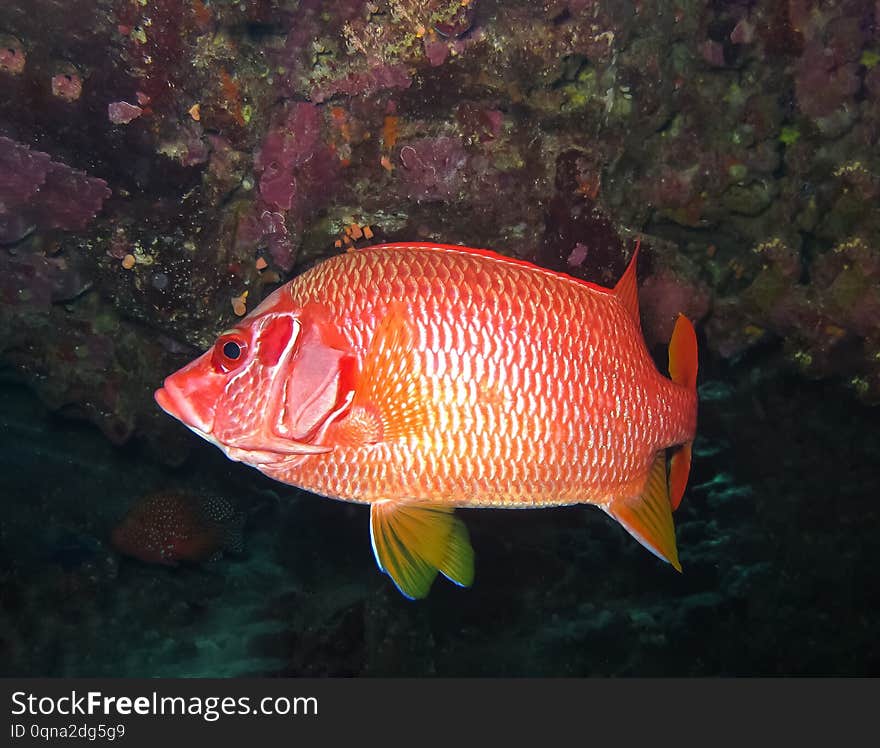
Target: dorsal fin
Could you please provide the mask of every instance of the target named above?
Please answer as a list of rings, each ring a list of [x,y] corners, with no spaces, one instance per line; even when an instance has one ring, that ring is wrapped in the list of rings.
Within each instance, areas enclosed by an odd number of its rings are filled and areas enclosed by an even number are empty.
[[[623,304],[638,327],[641,330],[638,298],[637,277],[637,266],[640,244],[640,237],[636,241],[635,249],[626,270],[614,288],[613,292]]]

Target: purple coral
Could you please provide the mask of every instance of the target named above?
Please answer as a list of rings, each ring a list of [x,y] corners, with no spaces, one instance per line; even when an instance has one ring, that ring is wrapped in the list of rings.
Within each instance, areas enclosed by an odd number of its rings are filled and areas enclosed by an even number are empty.
[[[104,201],[111,193],[105,181],[87,175],[81,171],[73,169],[59,162],[52,161],[46,175],[46,180],[39,190],[40,199],[35,209],[38,226],[68,230],[82,230],[100,210]]]
[[[292,268],[295,257],[295,246],[287,223],[298,229],[308,213],[332,195],[339,167],[338,161],[323,138],[324,124],[321,110],[313,104],[299,102],[283,106],[277,114],[255,158],[254,167],[259,179],[259,197],[239,222],[236,239],[239,245],[253,245],[265,239],[274,262],[287,272]]]
[[[866,41],[866,32],[859,12],[831,17],[810,12],[809,4],[805,3],[800,8],[796,2],[789,11],[794,15],[801,18],[807,42],[795,69],[795,87],[797,99],[802,112],[818,121],[820,126],[827,124],[826,119],[846,106],[851,107],[861,86],[859,63],[862,49]]]
[[[111,122],[115,124],[128,124],[142,115],[144,110],[140,107],[124,101],[111,102],[108,106],[108,117]]]
[[[467,155],[461,142],[453,137],[442,136],[434,138],[424,138],[413,140],[401,147],[399,151],[400,174],[403,190],[408,198],[426,200],[445,200],[453,197],[458,193],[462,186],[468,161]]]
[[[49,155],[29,148],[10,139],[0,137],[0,242],[13,242],[20,238],[24,226],[34,226],[45,229],[82,230],[101,209],[104,201],[111,193],[105,181],[88,175],[51,159]]]
[[[822,118],[832,114],[850,100],[859,91],[860,83],[857,64],[851,62],[839,64],[831,50],[824,47],[818,42],[810,42],[798,62],[795,77],[795,87],[798,103],[803,113],[814,118]]]
[[[463,36],[472,28],[476,17],[477,4],[476,0],[470,0],[469,2],[461,4],[456,12],[448,21],[434,24],[434,30],[443,37],[456,39]]]
[[[361,72],[355,72],[319,85],[314,88],[311,93],[312,100],[318,103],[323,102],[332,97],[340,94],[348,96],[362,95],[366,96],[382,90],[391,89],[408,89],[413,81],[406,65],[400,64],[394,64],[388,65],[380,64]]]
[[[700,45],[699,50],[702,57],[707,63],[714,67],[723,67],[725,64],[723,45],[713,40],[706,40]]]
[[[78,100],[82,94],[83,82],[79,74],[72,70],[59,73],[51,78],[51,89],[53,96],[68,102],[73,102]]]
[[[46,256],[40,253],[24,251],[16,254],[0,251],[0,307],[18,307],[30,313],[46,311],[52,303],[67,301],[77,297],[92,285],[91,279],[83,273],[77,263],[59,256]]]
[[[240,220],[237,236],[237,242],[248,244],[256,243],[265,237],[274,260],[279,267],[288,271],[292,268],[295,255],[295,248],[287,223],[299,230],[307,215],[333,196],[338,181],[339,161],[323,138],[324,122],[321,110],[313,104],[298,102],[282,107],[255,157],[254,168],[259,177],[259,197],[248,214]]]
[[[297,178],[311,160],[316,157],[322,129],[321,111],[315,106],[307,103],[297,103],[284,110],[280,118],[268,132],[255,159],[255,169],[260,176],[259,183],[260,195],[266,203],[276,209],[287,210],[292,208],[298,197]],[[326,151],[317,157],[325,161],[327,155]]]
[[[695,321],[704,318],[709,311],[710,295],[706,287],[668,270],[663,269],[645,279],[639,290],[639,301],[642,311],[643,329],[647,343],[651,346],[665,344],[670,340],[678,314],[683,313],[690,319]]]
[[[51,159],[48,154],[32,150],[7,138],[0,137],[0,204],[6,206],[25,203],[36,193],[45,180]]]
[[[736,44],[750,44],[755,38],[755,26],[747,18],[741,18],[730,33],[730,41]]]
[[[292,269],[296,258],[296,248],[293,242],[283,214],[272,210],[264,203],[258,200],[251,206],[250,210],[241,216],[238,223],[235,240],[237,245],[243,247],[253,247],[264,240],[275,265],[287,272]]]
[[[435,67],[441,65],[449,55],[450,49],[449,45],[445,41],[437,40],[426,40],[424,46],[426,57],[431,65]]]
[[[19,75],[24,71],[26,64],[26,55],[23,47],[19,41],[11,37],[4,37],[0,39],[0,72],[4,72],[13,75]]]

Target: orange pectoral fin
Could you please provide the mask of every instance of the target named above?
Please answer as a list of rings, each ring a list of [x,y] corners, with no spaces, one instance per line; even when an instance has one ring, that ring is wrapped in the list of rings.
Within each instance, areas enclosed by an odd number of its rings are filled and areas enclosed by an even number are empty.
[[[360,406],[377,411],[382,421],[382,438],[386,440],[412,435],[424,429],[427,419],[425,405],[425,385],[414,346],[415,336],[402,303],[394,303],[378,325],[366,355],[352,404],[353,410]]]
[[[682,571],[678,556],[667,479],[665,454],[659,451],[652,465],[645,488],[639,496],[615,498],[606,509],[629,533],[645,547],[660,558],[670,563],[678,571]]]
[[[409,599],[420,599],[426,597],[438,571],[459,586],[471,586],[474,576],[474,558],[466,527],[453,513],[451,508],[428,504],[405,502],[379,501],[371,505],[371,541],[377,564],[381,570],[390,576],[401,593]]]

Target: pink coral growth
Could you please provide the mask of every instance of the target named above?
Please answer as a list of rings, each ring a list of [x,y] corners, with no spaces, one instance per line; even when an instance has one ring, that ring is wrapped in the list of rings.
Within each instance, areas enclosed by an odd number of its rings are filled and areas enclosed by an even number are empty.
[[[433,28],[440,36],[447,38],[458,38],[469,32],[474,23],[477,9],[477,0],[471,0],[466,3],[462,3],[452,18],[445,22],[435,24]]]
[[[802,112],[816,119],[828,117],[846,104],[851,104],[861,85],[859,64],[861,52],[866,41],[866,32],[861,10],[857,5],[841,8],[842,12],[835,16],[812,12],[811,3],[801,0],[791,3],[790,10],[793,25],[803,30],[807,41],[795,71],[795,87],[797,99]]]
[[[482,143],[496,139],[501,135],[504,122],[504,112],[497,109],[484,109],[470,102],[464,102],[456,109],[456,119],[463,132],[467,137],[477,139]]]
[[[50,156],[7,138],[0,137],[0,242],[12,242],[20,238],[24,226],[34,226],[45,229],[82,230],[101,209],[104,201],[111,193],[105,181],[88,175],[59,162],[51,160]]]
[[[36,193],[45,180],[51,159],[48,154],[32,150],[7,138],[0,137],[0,202],[5,206],[25,203]]]
[[[742,18],[737,23],[731,33],[729,39],[735,44],[749,44],[755,39],[755,27],[747,18]]]
[[[675,322],[679,313],[684,314],[693,321],[701,320],[708,313],[710,296],[706,287],[668,270],[664,269],[645,279],[639,290],[639,301],[642,311],[643,329],[648,346],[665,345],[671,337]]]
[[[444,41],[436,40],[426,40],[424,44],[425,54],[430,64],[435,67],[439,66],[445,61],[449,54],[450,50],[449,45]]]
[[[405,89],[410,87],[412,79],[405,64],[384,65],[374,66],[362,72],[353,72],[343,77],[335,79],[317,86],[312,90],[311,97],[313,101],[320,103],[336,95],[342,94],[350,96],[371,94],[381,90],[390,89]]]
[[[725,63],[723,46],[719,43],[713,40],[706,40],[700,45],[699,49],[702,57],[706,62],[715,67],[723,67]]]
[[[183,166],[188,167],[199,165],[207,162],[210,156],[210,150],[209,145],[204,136],[204,132],[200,123],[191,121],[176,127],[176,137],[163,144],[161,152],[177,161]]]
[[[128,124],[139,117],[144,113],[142,108],[124,101],[113,102],[108,105],[108,117],[111,122],[115,124]]]
[[[23,47],[19,41],[10,37],[0,38],[0,72],[4,72],[13,75],[19,75],[24,71],[26,64],[26,55]]]
[[[51,89],[53,96],[69,102],[77,101],[82,94],[82,79],[76,72],[71,71],[59,73],[51,78]]]
[[[282,112],[282,116],[269,131],[255,160],[255,169],[260,175],[260,195],[267,204],[275,209],[291,210],[300,215],[333,192],[340,164],[322,137],[324,125],[321,110],[313,104],[299,102],[287,107]]]
[[[856,63],[847,63],[836,65],[834,55],[819,43],[810,42],[798,62],[795,77],[795,87],[798,103],[802,111],[809,116],[816,118],[827,117],[849,100],[861,87]]]
[[[76,297],[91,285],[90,281],[80,274],[77,268],[71,267],[63,257],[47,257],[39,253],[24,252],[16,256],[4,251],[0,256],[0,305],[13,306],[26,306],[30,311],[47,309],[51,303],[68,300]]]
[[[279,212],[270,210],[262,201],[257,201],[248,212],[241,216],[236,230],[236,245],[251,247],[264,240],[275,265],[287,272],[292,269],[296,258],[296,248],[292,240],[286,224],[284,215]]]
[[[323,138],[324,122],[321,110],[312,103],[298,102],[286,105],[280,110],[266,136],[254,162],[255,171],[259,176],[259,198],[240,222],[237,237],[239,243],[255,244],[265,237],[274,262],[287,272],[292,268],[295,257],[295,247],[288,226],[293,230],[300,230],[308,214],[332,197],[338,184],[339,161]]]
[[[468,159],[462,143],[456,138],[445,136],[433,138],[424,138],[413,140],[401,147],[399,151],[399,161],[402,167],[399,171],[406,196],[410,198],[429,200],[444,200],[455,196],[462,186]]]
[[[297,196],[297,173],[314,155],[320,139],[322,124],[320,112],[316,106],[306,103],[295,103],[284,112],[280,122],[269,130],[255,159],[255,169],[260,175],[259,187],[262,198],[270,205],[283,210],[291,210]]]
[[[111,193],[105,181],[87,175],[53,160],[47,172],[45,184],[40,188],[39,219],[38,223],[44,227],[68,230],[82,230],[102,207],[104,201]]]
[[[577,242],[571,252],[566,259],[566,264],[571,267],[577,267],[581,265],[587,257],[589,253],[589,247],[579,242]]]

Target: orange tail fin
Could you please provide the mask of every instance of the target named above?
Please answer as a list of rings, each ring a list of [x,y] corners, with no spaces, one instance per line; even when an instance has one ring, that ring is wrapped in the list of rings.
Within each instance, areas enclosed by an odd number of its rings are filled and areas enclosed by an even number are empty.
[[[672,380],[678,384],[695,391],[698,368],[698,352],[696,335],[692,324],[685,315],[679,314],[669,345],[669,370]],[[678,508],[687,485],[691,461],[692,440],[677,449],[671,458],[669,473],[669,488],[670,502],[673,510]]]

